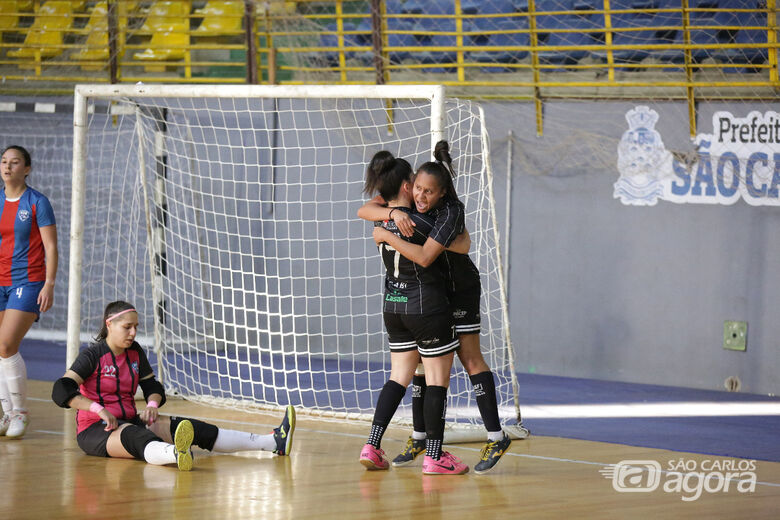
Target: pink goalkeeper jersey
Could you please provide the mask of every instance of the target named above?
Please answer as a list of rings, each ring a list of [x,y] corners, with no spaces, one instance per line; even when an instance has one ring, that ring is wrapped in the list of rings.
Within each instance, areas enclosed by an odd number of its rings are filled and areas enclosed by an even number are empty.
[[[81,351],[70,369],[79,375],[85,381],[80,387],[81,394],[103,406],[119,420],[130,420],[137,415],[134,396],[140,380],[153,373],[147,357],[141,346],[136,341],[120,355],[114,355],[104,340]],[[77,429],[79,433],[101,419],[98,415],[90,411],[77,410]]]

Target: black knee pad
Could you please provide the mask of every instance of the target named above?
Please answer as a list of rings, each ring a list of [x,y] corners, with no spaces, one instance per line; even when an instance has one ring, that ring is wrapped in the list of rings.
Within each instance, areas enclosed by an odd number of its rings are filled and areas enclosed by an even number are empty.
[[[171,437],[175,439],[175,432],[178,425],[182,420],[189,420],[193,426],[194,434],[193,444],[203,449],[210,451],[212,450],[218,434],[218,428],[214,425],[205,422],[190,418],[172,416],[170,419],[170,425]]]
[[[140,460],[144,460],[143,456],[145,448],[152,441],[163,441],[153,433],[145,428],[134,425],[130,425],[121,430],[120,435],[120,441],[125,450],[135,458]]]

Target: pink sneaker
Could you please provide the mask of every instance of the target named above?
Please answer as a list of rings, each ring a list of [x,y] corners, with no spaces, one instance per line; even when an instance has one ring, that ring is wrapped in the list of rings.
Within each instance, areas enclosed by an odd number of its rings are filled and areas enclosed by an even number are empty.
[[[361,464],[365,466],[369,470],[388,470],[390,463],[384,457],[384,451],[375,447],[370,444],[365,444],[361,452],[359,460]]]
[[[458,475],[467,473],[470,468],[458,458],[448,452],[443,451],[440,459],[436,460],[426,454],[423,464],[423,474],[436,475]]]

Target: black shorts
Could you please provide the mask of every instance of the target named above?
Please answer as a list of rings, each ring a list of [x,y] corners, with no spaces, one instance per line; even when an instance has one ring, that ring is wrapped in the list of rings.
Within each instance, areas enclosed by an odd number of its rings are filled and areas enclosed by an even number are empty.
[[[479,334],[481,318],[480,313],[481,285],[476,285],[461,291],[450,295],[450,306],[457,334]]]
[[[455,332],[450,313],[446,312],[430,315],[409,315],[384,312],[384,322],[388,335],[391,352],[403,352],[417,349],[422,357],[433,357],[445,355],[458,349],[460,345]]]
[[[77,436],[77,445],[88,455],[104,457],[109,457],[106,447],[107,441],[109,437],[115,430],[105,431],[105,423],[99,420],[81,432]],[[146,426],[139,416],[129,420],[118,420],[118,426],[129,423],[145,428]]]

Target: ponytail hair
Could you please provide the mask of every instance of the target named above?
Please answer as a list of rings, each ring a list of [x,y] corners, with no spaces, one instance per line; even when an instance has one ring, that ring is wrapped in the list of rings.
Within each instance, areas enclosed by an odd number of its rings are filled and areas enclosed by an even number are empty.
[[[18,145],[10,145],[3,150],[1,155],[5,154],[9,150],[15,150],[19,152],[22,156],[24,160],[26,168],[31,166],[31,156],[29,152],[23,147]]]
[[[418,168],[417,173],[426,173],[432,175],[437,178],[438,183],[445,191],[444,196],[459,201],[454,185],[453,180],[456,175],[452,165],[452,159],[449,153],[449,144],[445,139],[436,143],[433,154],[436,161],[426,162]]]
[[[371,160],[367,168],[364,188],[363,192],[370,196],[376,192],[386,201],[394,199],[399,193],[404,182],[409,182],[412,177],[412,167],[407,161],[401,158],[395,158],[389,151],[380,151],[375,154]]]
[[[119,314],[131,311],[137,312],[134,307],[134,306],[127,302],[119,300],[121,301],[113,301],[106,306],[104,310],[102,324],[97,335],[94,338],[97,343],[106,339],[108,333],[107,322],[108,321]]]

